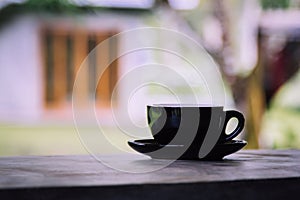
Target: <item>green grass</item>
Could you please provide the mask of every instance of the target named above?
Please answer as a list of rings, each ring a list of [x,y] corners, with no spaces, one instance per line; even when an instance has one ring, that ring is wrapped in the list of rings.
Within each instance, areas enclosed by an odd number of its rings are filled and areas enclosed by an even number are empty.
[[[45,154],[49,155],[54,154],[81,154],[85,153],[85,150],[81,144],[79,138],[77,137],[76,130],[72,127],[56,127],[34,126],[7,125],[6,125],[0,125],[0,155],[32,155],[30,154],[38,155]]]
[[[54,155],[77,154],[87,154],[88,152],[84,147],[76,130],[73,125],[60,125],[52,126],[46,125],[42,126],[36,125],[6,125],[2,124],[0,127],[0,156],[27,155]],[[125,142],[131,137],[121,137],[115,129],[116,128],[105,127],[104,130],[105,134],[108,135],[109,139],[114,142],[118,144],[121,148],[127,151],[131,151]],[[107,140],[103,139],[98,141],[94,141],[97,146],[99,146],[101,153],[113,153],[109,147]],[[83,129],[80,134],[86,134],[84,135],[94,134],[96,130],[99,133],[99,129],[87,127],[88,128]]]

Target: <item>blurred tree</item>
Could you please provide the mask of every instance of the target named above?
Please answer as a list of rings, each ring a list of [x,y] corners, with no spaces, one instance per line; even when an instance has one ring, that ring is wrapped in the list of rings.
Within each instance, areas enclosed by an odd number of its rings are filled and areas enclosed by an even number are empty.
[[[80,8],[73,4],[72,4],[67,0],[27,0],[24,5],[24,8],[28,10],[35,10],[41,12],[48,12],[63,13],[67,12],[72,13],[80,11]]]
[[[222,33],[222,47],[216,52],[213,55],[221,67],[222,72],[231,89],[235,103],[238,109],[242,111],[246,116],[246,132],[245,136],[249,144],[246,148],[258,148],[259,146],[258,141],[262,117],[264,110],[264,96],[262,88],[261,71],[260,67],[256,66],[252,72],[247,76],[242,75],[244,74],[232,73],[233,69],[231,69],[233,64],[231,61],[233,58],[233,46],[232,41],[230,38],[232,32],[229,25],[234,20],[230,18],[228,12],[231,11],[227,9],[225,4],[229,2],[222,0],[214,0],[213,5],[213,15],[217,18],[221,25]]]
[[[8,4],[3,8],[0,9],[0,27],[7,23],[16,16],[26,13],[46,13],[67,14],[77,14],[83,12],[91,11],[93,9],[100,9],[98,8],[94,8],[86,6],[79,7],[73,4],[72,4],[67,0],[28,0],[22,3],[15,3],[13,2]]]
[[[199,12],[192,17],[187,19],[189,24],[200,36],[202,30],[197,29],[197,27],[201,26],[201,19],[206,18],[202,15],[210,15],[217,20],[221,30],[221,46],[216,49],[207,48],[207,50],[214,58],[219,65],[225,81],[229,84],[237,108],[246,114],[246,124],[245,135],[246,139],[249,143],[248,148],[259,148],[259,137],[263,116],[266,109],[266,95],[264,85],[264,78],[263,74],[265,65],[263,57],[264,50],[262,46],[262,39],[260,34],[257,30],[257,61],[249,72],[246,73],[241,70],[236,70],[236,68],[240,68],[243,66],[237,66],[236,53],[238,50],[235,37],[241,34],[239,28],[241,28],[239,19],[236,17],[241,17],[245,7],[249,5],[237,0],[213,0],[207,1],[202,0],[200,6],[206,6],[205,9],[198,9],[193,13]],[[288,9],[290,5],[290,0],[257,0],[257,3],[260,4],[263,9]],[[184,15],[177,12],[179,18]],[[242,26],[248,26],[246,23]],[[237,11],[237,9],[241,9],[241,11]],[[195,18],[195,20],[190,18]]]
[[[248,148],[259,148],[259,137],[263,116],[266,109],[266,92],[264,86],[264,81],[265,65],[263,55],[264,57],[264,50],[262,46],[262,35],[258,30],[257,35],[257,45],[258,53],[257,64],[251,73],[246,77],[242,75],[229,73],[226,69],[230,69],[230,64],[227,60],[232,58],[232,44],[230,40],[230,35],[231,33],[229,23],[235,19],[230,18],[228,13],[231,10],[226,9],[226,1],[222,0],[214,0],[214,14],[220,23],[222,30],[222,40],[223,45],[219,52],[214,55],[221,67],[223,74],[229,83],[230,84],[235,102],[238,108],[242,110],[246,113],[246,138],[249,143]],[[260,3],[263,9],[287,9],[290,5],[290,0],[260,0]],[[277,89],[289,79],[298,70],[291,70],[291,73],[287,75],[283,81],[277,83],[276,87]]]

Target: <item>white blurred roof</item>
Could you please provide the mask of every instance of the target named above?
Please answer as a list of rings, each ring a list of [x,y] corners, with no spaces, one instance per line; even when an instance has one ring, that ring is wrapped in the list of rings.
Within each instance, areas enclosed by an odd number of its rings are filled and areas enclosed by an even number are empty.
[[[69,0],[69,2],[73,3],[79,6],[87,6],[106,7],[127,8],[141,8],[145,9],[150,8],[154,5],[155,1],[156,0]]]

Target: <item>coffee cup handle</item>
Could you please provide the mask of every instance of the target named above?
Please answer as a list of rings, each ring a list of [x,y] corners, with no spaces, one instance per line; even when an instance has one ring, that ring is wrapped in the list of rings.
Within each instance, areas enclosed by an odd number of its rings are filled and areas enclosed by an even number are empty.
[[[232,110],[228,110],[230,111],[226,111],[226,115],[225,119],[224,126],[222,133],[224,136],[225,134],[225,141],[227,141],[231,140],[237,136],[243,129],[244,127],[245,119],[242,113]],[[236,127],[230,134],[226,134],[226,128],[228,123],[231,118],[236,118],[238,121],[238,123]]]

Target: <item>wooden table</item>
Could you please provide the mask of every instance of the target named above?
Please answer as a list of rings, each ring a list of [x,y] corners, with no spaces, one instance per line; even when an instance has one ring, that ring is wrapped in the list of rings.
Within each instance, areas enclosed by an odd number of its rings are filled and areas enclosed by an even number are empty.
[[[154,172],[135,174],[123,172],[106,167],[89,155],[69,156],[37,156],[15,157],[0,157],[0,199],[119,199],[232,199],[285,199],[294,196],[298,198],[300,189],[300,150],[242,150],[227,157],[222,161],[176,161],[168,166]],[[144,157],[140,157],[145,160],[140,165],[154,164],[155,160]],[[114,155],[110,159],[131,159],[125,156]]]

